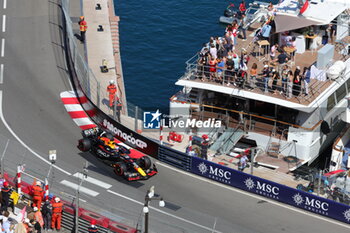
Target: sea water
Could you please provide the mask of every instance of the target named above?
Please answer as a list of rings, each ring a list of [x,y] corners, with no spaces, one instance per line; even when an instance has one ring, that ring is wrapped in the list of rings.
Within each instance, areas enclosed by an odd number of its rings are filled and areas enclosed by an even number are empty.
[[[178,91],[181,90],[181,86],[176,86],[175,83],[185,72],[185,62],[193,56],[202,48],[202,44],[208,42],[211,36],[223,36],[225,25],[219,23],[219,17],[223,15],[225,8],[232,2],[238,7],[240,1],[214,0],[204,0],[198,1],[188,0],[166,1],[153,0],[141,1],[127,0],[129,1],[115,1],[116,14],[120,17],[120,37],[121,55],[127,100],[128,101],[144,109],[168,109],[169,103],[169,98]],[[252,1],[246,1],[246,7]]]

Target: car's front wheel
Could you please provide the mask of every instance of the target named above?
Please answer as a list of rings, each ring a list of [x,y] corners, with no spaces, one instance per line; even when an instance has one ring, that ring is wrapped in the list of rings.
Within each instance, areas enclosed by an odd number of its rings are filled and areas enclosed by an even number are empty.
[[[114,164],[114,171],[116,175],[120,176],[124,175],[125,171],[126,173],[127,168],[125,163],[121,162],[116,162],[118,163]]]
[[[150,158],[146,156],[144,156],[139,159],[138,160],[138,164],[142,169],[146,170],[150,168],[152,163]]]
[[[86,152],[90,150],[91,148],[91,140],[87,138],[82,138],[84,139],[79,140],[78,147],[81,151]]]

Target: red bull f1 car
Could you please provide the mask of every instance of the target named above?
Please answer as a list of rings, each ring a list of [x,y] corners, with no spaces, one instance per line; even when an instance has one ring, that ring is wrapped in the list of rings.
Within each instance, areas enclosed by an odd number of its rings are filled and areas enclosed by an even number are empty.
[[[138,151],[133,149],[129,149],[124,146],[115,138],[110,134],[98,128],[91,128],[93,129],[83,130],[82,133],[83,138],[79,140],[78,146],[79,150],[85,152],[89,151],[100,159],[107,164],[113,167],[115,174],[124,178],[129,181],[138,180],[144,180],[149,178],[153,176],[158,173],[154,163],[152,167],[152,162],[150,158],[144,154]]]

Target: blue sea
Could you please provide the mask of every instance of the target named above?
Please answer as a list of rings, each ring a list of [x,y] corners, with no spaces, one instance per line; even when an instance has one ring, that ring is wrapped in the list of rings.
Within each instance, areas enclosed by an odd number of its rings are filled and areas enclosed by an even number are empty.
[[[161,1],[156,0],[138,1],[131,0],[125,1],[115,1],[116,14],[120,17],[120,37],[121,55],[127,100],[143,109],[168,109],[169,105],[169,98],[178,91],[181,90],[181,86],[176,86],[175,83],[185,72],[185,62],[197,53],[201,48],[203,43],[208,42],[211,36],[220,36],[224,34],[225,25],[219,24],[219,19],[230,2],[225,0],[207,0],[195,1],[191,0]],[[234,0],[233,3],[238,7],[240,1]]]

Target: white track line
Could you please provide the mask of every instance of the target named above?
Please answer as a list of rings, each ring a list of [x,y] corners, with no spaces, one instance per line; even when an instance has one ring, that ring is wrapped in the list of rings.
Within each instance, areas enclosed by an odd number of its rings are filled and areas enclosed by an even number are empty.
[[[79,191],[91,196],[95,197],[100,194],[98,193],[100,192],[97,192],[93,190],[80,186],[80,189],[79,186],[79,185],[72,182],[66,180],[62,180],[60,183],[75,190],[78,190],[78,187],[79,189]]]
[[[262,196],[257,195],[241,190],[237,188],[231,187],[202,177],[180,170],[165,164],[158,161],[157,160],[156,164],[167,168],[175,171],[209,183],[240,193],[257,199],[263,200],[281,207],[300,213],[331,223],[350,229],[350,226],[343,223],[338,222],[329,218],[324,217],[313,213],[300,210],[294,207],[289,206],[288,204],[284,204]]]
[[[6,39],[2,38],[1,47],[1,57],[4,57],[5,44],[5,40]]]
[[[196,226],[206,230],[210,231],[214,233],[221,233],[221,232],[216,230],[209,227],[204,226],[194,222],[188,220],[177,216],[166,212],[151,206],[148,207],[150,208],[165,215],[167,215],[174,218],[182,221]],[[110,190],[107,190],[107,192],[108,192],[115,195],[123,198],[133,202],[135,203],[143,206],[145,204],[142,202],[138,201],[131,198],[118,193]]]
[[[2,32],[5,32],[6,30],[6,15],[3,15],[2,28]]]
[[[4,125],[17,141],[30,152],[38,158],[45,162],[46,163],[50,165],[52,163],[46,160],[34,151],[21,140],[10,127],[7,123],[5,119],[3,113],[2,104],[2,100],[3,94],[2,96],[2,91],[0,91],[0,118],[2,121]],[[52,166],[56,168],[56,169],[70,176],[71,174],[71,173],[55,165]]]
[[[0,66],[0,84],[3,84],[3,80],[4,66],[2,63]]]
[[[4,0],[3,5],[3,9],[6,9],[7,5],[7,0]]]
[[[97,179],[90,177],[88,177],[83,180],[86,181],[98,186],[99,186],[103,188],[108,189],[112,187],[113,186],[109,184],[101,181]],[[72,175],[75,177],[79,177],[77,178],[81,179],[83,178],[83,174],[79,172],[76,173]]]

